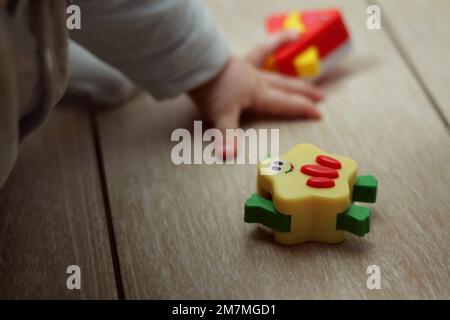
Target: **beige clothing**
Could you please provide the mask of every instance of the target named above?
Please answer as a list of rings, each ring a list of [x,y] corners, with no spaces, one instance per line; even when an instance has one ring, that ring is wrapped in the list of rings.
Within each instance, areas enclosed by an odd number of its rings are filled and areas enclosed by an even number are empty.
[[[32,1],[3,1],[0,11],[0,153],[0,187],[2,186],[13,166],[18,152],[20,141],[31,131],[43,122],[64,91],[67,83],[67,30],[65,26],[65,2],[48,0]]]

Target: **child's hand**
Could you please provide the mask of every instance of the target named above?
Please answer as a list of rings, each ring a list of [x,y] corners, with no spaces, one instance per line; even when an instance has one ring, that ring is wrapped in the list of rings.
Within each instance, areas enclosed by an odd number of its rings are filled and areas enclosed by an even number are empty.
[[[250,110],[260,113],[278,116],[288,117],[319,118],[321,114],[316,107],[316,102],[323,98],[323,92],[316,87],[300,79],[262,70],[260,68],[271,53],[282,44],[296,38],[298,34],[291,32],[284,32],[271,36],[262,44],[251,51],[245,59],[233,56],[217,76],[205,84],[191,91],[190,95],[205,117],[215,127],[219,129],[225,134],[225,129],[238,128],[240,116],[243,110]],[[234,141],[224,141],[223,157],[234,156],[236,152],[236,147]]]

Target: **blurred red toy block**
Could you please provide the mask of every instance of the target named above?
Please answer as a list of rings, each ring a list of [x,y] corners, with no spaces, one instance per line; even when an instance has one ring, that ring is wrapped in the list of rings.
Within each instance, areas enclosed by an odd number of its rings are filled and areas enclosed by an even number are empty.
[[[350,37],[341,14],[338,9],[325,9],[327,10],[309,11],[296,11],[285,14],[278,14],[270,16],[266,21],[266,28],[268,33],[273,33],[288,30],[295,30],[299,32],[299,38],[278,48],[274,53],[267,61],[265,67],[267,69],[277,71],[287,75],[296,76],[307,79],[316,79],[320,77],[330,69],[340,57],[344,55],[350,49]]]

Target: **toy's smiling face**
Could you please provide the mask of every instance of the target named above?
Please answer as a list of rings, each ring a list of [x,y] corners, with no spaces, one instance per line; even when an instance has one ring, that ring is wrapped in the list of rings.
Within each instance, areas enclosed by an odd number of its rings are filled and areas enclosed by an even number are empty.
[[[345,210],[350,203],[352,187],[356,179],[357,169],[356,163],[351,159],[326,153],[322,150],[312,145],[306,144],[299,144],[280,157],[263,160],[258,167],[258,191],[261,195],[272,198],[275,208],[281,213],[293,215],[300,215],[311,214],[315,211],[327,214],[334,215]]]
[[[261,170],[260,174],[263,175],[270,175],[287,174],[292,172],[294,167],[292,163],[283,159],[276,157],[278,158],[269,158],[262,161],[260,165],[261,166]]]

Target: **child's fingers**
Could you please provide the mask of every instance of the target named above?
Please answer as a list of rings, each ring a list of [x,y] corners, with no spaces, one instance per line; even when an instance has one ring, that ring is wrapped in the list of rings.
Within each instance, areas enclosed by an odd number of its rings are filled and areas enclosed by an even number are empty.
[[[214,127],[224,132],[225,132],[226,129],[234,129],[239,127],[239,123],[240,113],[241,112],[240,107],[237,105],[233,107],[221,108],[220,109],[224,111],[214,116],[212,120]]]
[[[279,47],[283,44],[287,42],[295,40],[299,34],[296,30],[290,30],[289,31],[285,31],[269,35],[263,42],[255,47],[247,56],[248,61],[255,66],[259,67],[263,65],[268,57]]]
[[[324,98],[324,94],[322,90],[311,84],[305,81],[298,78],[284,76],[282,75],[268,72],[264,72],[264,76],[268,83],[280,89],[284,90],[288,92],[296,93],[305,95],[314,100],[318,101]]]
[[[236,107],[224,108],[222,109],[228,111],[215,116],[213,120],[213,124],[215,128],[219,129],[222,133],[223,139],[215,141],[220,154],[222,154],[223,159],[232,158],[236,156],[237,150],[237,142],[235,138],[233,138],[229,141],[226,137],[226,129],[234,129],[239,127],[239,120],[241,111],[239,106],[234,106]]]
[[[315,119],[320,118],[321,114],[317,109],[314,101],[302,95],[288,93],[276,88],[268,88],[260,91],[253,107],[254,110],[272,115],[280,116],[313,118]]]

